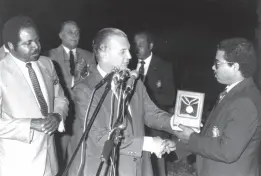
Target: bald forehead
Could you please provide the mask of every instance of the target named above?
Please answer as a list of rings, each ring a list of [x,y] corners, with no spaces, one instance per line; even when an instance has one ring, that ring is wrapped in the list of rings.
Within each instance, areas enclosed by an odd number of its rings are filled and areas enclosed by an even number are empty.
[[[102,43],[108,46],[110,46],[115,44],[115,42],[124,41],[125,43],[129,43],[128,39],[127,37],[122,35],[113,34],[105,38],[104,42]]]

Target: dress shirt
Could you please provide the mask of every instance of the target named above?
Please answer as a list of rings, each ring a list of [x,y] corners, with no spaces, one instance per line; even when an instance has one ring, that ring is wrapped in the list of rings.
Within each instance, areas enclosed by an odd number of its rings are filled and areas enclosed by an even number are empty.
[[[5,53],[9,53],[9,51],[5,46],[4,44],[3,47]]]
[[[236,82],[230,85],[226,86],[226,91],[228,92],[234,87],[242,81],[243,80]]]
[[[69,52],[72,51],[75,59],[76,59],[76,48],[75,48],[71,50],[65,46],[63,45],[62,45],[65,51],[69,58],[70,54]]]
[[[144,66],[144,75],[145,77],[148,71],[149,67],[152,57],[152,51],[151,53],[147,58],[143,60],[145,63]],[[140,63],[142,60],[140,59],[139,58],[138,63],[136,70],[139,71],[140,65],[141,67],[141,63]]]

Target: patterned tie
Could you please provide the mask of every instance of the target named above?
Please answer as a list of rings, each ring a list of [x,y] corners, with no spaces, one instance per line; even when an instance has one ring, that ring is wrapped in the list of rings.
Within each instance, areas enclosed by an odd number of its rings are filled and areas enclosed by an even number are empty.
[[[42,91],[41,90],[40,85],[35,72],[32,67],[32,64],[31,63],[27,63],[26,66],[28,69],[29,76],[31,80],[35,94],[39,103],[42,115],[46,117],[47,115],[48,117],[48,107],[43,95]]]
[[[144,70],[145,61],[141,60],[143,61],[140,61],[140,65],[139,72],[141,80],[144,81],[145,75],[145,68]]]
[[[70,72],[73,77],[75,73],[75,66],[74,55],[72,50],[71,49],[69,53],[70,57]]]

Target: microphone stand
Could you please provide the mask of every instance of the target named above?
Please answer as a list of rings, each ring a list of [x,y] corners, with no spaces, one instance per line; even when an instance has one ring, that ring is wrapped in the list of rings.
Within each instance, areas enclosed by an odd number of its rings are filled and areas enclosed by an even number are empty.
[[[83,141],[85,141],[91,128],[94,121],[99,111],[104,100],[108,93],[111,88],[111,82],[109,81],[106,86],[105,89],[105,90],[100,99],[97,106],[94,111],[88,124],[77,146],[74,152],[65,169],[62,174],[62,176],[66,176],[65,175],[68,171],[76,155],[82,144],[84,145]],[[90,106],[92,102],[94,95],[94,94],[98,88],[97,88],[93,90],[91,97],[91,99],[88,106],[87,112],[85,118],[86,119],[88,118],[89,111],[91,106]],[[83,164],[79,166],[80,168],[79,170],[81,171],[83,168]],[[87,124],[87,119],[85,122],[85,124]],[[80,172],[79,171],[77,175],[79,175]]]
[[[124,125],[125,119],[125,112],[127,103],[125,101],[126,99],[124,98],[122,90],[123,90],[123,87],[125,87],[124,83],[121,83],[120,87],[120,91],[119,98],[118,96],[120,106],[119,107],[117,110],[117,114],[118,116],[115,123],[114,122],[113,128],[110,133],[108,139],[104,144],[103,150],[101,156],[101,160],[98,169],[96,173],[96,176],[99,176],[102,169],[104,163],[108,163],[109,158],[111,157],[112,167],[111,174],[109,175],[116,175],[115,171],[116,165],[116,160],[118,156],[119,151],[118,153],[117,149],[119,149],[119,145],[124,137],[123,135],[123,131],[126,129],[127,125],[125,123]]]

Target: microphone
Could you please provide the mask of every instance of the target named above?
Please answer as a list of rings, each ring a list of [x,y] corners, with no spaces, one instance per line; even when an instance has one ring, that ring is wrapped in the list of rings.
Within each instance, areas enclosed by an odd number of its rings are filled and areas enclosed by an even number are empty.
[[[134,85],[135,81],[138,77],[139,75],[138,71],[134,70],[130,72],[130,77],[127,82],[126,85],[125,95],[129,95],[132,91],[134,89]]]
[[[104,77],[99,83],[95,85],[94,89],[96,90],[100,88],[102,86],[107,82],[111,80],[113,75],[114,75],[115,72],[113,71],[111,72]]]
[[[127,81],[125,80],[129,77],[130,73],[129,69],[122,69],[124,70],[119,70],[119,74],[118,81],[121,83],[125,81]]]

